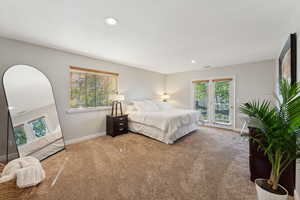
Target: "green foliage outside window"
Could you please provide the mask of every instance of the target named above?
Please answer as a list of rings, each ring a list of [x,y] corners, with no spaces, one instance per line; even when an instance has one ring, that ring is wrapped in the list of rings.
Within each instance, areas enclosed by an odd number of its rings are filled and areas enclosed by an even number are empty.
[[[203,119],[206,120],[208,119],[208,82],[200,82],[195,84],[195,108],[200,112]]]
[[[230,103],[230,97],[229,99],[230,91],[230,82],[228,81],[222,81],[218,82],[215,82],[215,120],[218,122],[229,123],[229,119]]]
[[[46,119],[42,118],[40,119],[39,119],[35,121],[31,122],[32,127],[33,131],[34,132],[36,137],[40,137],[45,136],[48,131],[45,120]]]
[[[71,71],[70,76],[71,74],[70,99],[70,107],[73,108],[86,107],[84,108],[93,107],[106,106],[110,106],[112,102],[111,97],[113,95],[117,92],[117,77],[108,75],[78,72]]]
[[[19,126],[14,128],[14,133],[15,139],[17,146],[20,146],[26,144],[27,142],[26,132],[25,131],[24,126]]]

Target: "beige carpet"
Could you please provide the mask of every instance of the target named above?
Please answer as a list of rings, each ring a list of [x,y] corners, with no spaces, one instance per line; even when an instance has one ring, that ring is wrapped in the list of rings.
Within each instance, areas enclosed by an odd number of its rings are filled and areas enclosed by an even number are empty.
[[[67,151],[55,155],[42,162],[47,174],[47,180],[32,192],[30,199],[37,200],[73,200],[77,199],[88,200],[119,200],[123,199],[138,200],[148,199],[155,200],[233,200],[256,200],[254,184],[249,181],[248,156],[248,145],[246,140],[241,138],[239,134],[217,129],[201,128],[200,130],[181,139],[172,145],[167,145],[137,134],[127,134],[113,138],[108,136],[101,137],[77,144],[67,146]],[[53,186],[52,184],[63,162],[65,167]]]

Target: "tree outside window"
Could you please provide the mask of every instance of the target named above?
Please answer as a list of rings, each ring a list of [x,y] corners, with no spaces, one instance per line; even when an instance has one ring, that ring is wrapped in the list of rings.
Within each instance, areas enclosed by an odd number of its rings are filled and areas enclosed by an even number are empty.
[[[199,111],[201,115],[204,120],[208,120],[208,82],[200,82],[195,84],[195,109]]]
[[[105,74],[101,74],[81,72],[71,71],[70,74],[71,78],[70,95],[70,107],[73,108],[82,108],[80,107],[87,108],[93,107],[110,106],[112,103],[111,96],[117,93],[117,76],[113,76]]]
[[[26,131],[25,133],[24,125],[22,125],[14,127],[14,134],[17,147],[18,146],[20,146],[26,144],[27,142]]]
[[[36,137],[42,137],[46,135],[47,132],[48,134],[48,130],[45,119],[44,117],[41,118],[30,122],[32,127],[32,129]]]
[[[228,81],[222,81],[218,82],[215,82],[215,120],[218,122],[229,123],[230,102],[229,91],[230,93],[230,82]]]

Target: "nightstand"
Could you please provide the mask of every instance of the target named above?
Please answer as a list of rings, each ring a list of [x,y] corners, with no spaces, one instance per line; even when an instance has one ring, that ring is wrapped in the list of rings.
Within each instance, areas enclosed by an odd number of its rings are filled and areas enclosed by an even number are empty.
[[[113,137],[123,134],[128,133],[128,115],[124,115],[116,116],[107,115],[106,118],[106,129],[107,135],[109,135]]]

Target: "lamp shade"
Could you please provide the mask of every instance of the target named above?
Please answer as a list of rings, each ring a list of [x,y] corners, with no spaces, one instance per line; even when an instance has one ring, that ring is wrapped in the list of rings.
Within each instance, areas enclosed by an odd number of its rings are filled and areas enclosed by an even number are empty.
[[[165,93],[160,97],[164,100],[166,100],[170,98],[170,95],[166,94],[168,93]]]
[[[123,95],[122,95],[119,94],[115,96],[115,100],[118,101],[124,101],[125,100],[125,96]]]

